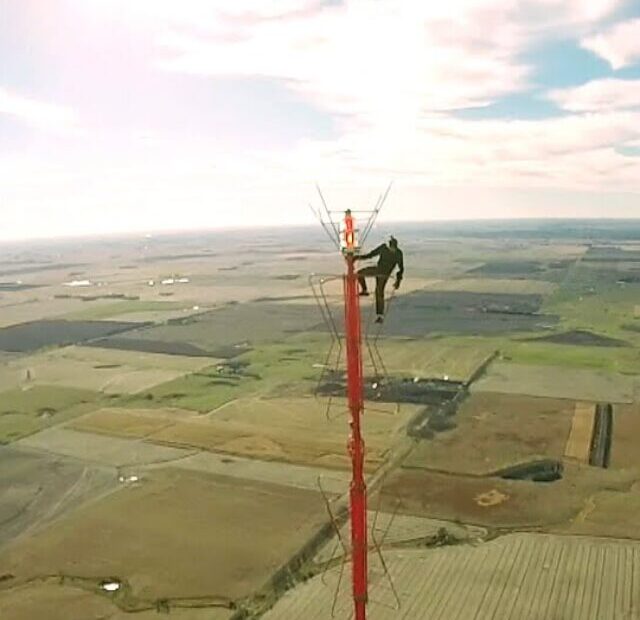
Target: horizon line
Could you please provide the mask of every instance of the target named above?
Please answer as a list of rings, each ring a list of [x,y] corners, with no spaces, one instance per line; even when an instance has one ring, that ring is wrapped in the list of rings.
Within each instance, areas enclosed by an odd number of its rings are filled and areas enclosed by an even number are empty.
[[[61,242],[81,240],[93,240],[112,239],[168,237],[183,234],[230,232],[242,232],[256,230],[295,229],[316,228],[323,230],[318,222],[304,224],[296,223],[237,225],[214,227],[193,227],[169,229],[137,229],[129,231],[88,232],[84,233],[43,236],[7,238],[0,238],[0,245],[22,244],[32,242]],[[618,217],[614,216],[606,217],[586,216],[580,217],[558,216],[528,217],[519,216],[506,218],[502,217],[487,216],[483,217],[469,218],[385,220],[377,222],[376,226],[382,224],[386,225],[439,224],[500,222],[542,222],[546,221],[587,222],[640,222],[640,217]]]

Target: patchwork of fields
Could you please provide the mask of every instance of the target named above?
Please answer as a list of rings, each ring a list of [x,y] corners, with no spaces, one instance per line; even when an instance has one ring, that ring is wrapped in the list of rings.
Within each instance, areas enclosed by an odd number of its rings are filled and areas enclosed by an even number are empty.
[[[142,247],[130,241],[68,250],[62,258],[10,254],[0,290],[0,464],[5,474],[0,493],[0,617],[15,620],[37,617],[124,620],[168,615],[182,620],[296,617],[303,605],[305,617],[327,617],[326,596],[316,592],[321,570],[335,581],[337,558],[345,555],[330,520],[336,517],[343,532],[349,485],[348,418],[342,391],[345,349],[331,344],[332,327],[342,332],[341,278],[326,283],[327,305],[335,324],[327,327],[308,285],[308,273],[342,273],[340,258],[298,238],[284,239],[264,232],[252,239],[216,238],[213,252],[206,236],[157,238]],[[494,557],[496,544],[483,541],[524,529],[555,534],[548,549],[588,536],[640,541],[640,530],[633,516],[640,507],[640,459],[636,448],[640,424],[640,340],[638,250],[633,244],[556,239],[481,236],[467,240],[418,237],[407,228],[405,244],[407,275],[399,292],[389,295],[384,327],[372,326],[373,299],[362,297],[366,398],[364,429],[372,531],[392,559],[390,571],[401,580],[415,578],[432,560],[458,573],[464,557]],[[407,606],[418,605],[415,591],[403,582],[397,593]],[[438,618],[462,605],[452,601],[433,612]],[[606,452],[606,467],[593,464],[595,449]],[[110,579],[119,582],[118,592],[109,594],[101,586]],[[383,569],[374,567],[374,585],[386,582]],[[474,593],[491,600],[491,585]],[[581,620],[579,604],[565,617]],[[477,562],[471,573],[489,580]],[[513,551],[518,572],[529,571]],[[514,597],[513,610],[530,599]],[[337,615],[348,618],[348,599]],[[518,549],[534,543],[513,538]]]

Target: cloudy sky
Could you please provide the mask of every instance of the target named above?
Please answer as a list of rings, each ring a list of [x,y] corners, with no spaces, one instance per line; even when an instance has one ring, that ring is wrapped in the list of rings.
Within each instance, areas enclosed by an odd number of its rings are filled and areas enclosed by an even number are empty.
[[[336,208],[369,205],[391,179],[395,184],[387,206],[387,220],[528,217],[636,217],[640,212],[640,2],[636,0],[343,0],[0,0],[0,240],[91,233],[311,223],[308,203],[315,200],[313,183],[319,182]]]

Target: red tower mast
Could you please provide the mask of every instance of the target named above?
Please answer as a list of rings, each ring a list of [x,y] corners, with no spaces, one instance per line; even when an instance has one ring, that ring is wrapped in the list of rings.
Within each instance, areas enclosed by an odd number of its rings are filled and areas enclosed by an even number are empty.
[[[356,232],[351,211],[347,209],[344,220],[344,237],[341,241],[347,269],[344,279],[345,325],[347,373],[347,391],[351,431],[348,447],[352,462],[352,478],[350,488],[350,506],[352,557],[352,578],[355,615],[355,620],[365,620],[368,596],[367,539],[367,510],[366,487],[364,476],[364,443],[361,431],[361,417],[364,409],[362,355],[361,348],[361,326],[359,300],[355,267],[355,254],[357,246]]]

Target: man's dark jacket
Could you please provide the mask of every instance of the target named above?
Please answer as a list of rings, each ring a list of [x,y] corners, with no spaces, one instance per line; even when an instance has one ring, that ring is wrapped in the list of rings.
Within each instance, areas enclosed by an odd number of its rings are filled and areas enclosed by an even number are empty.
[[[367,259],[379,256],[377,267],[381,275],[389,276],[395,267],[398,267],[396,278],[398,285],[403,277],[404,270],[403,259],[403,253],[399,248],[393,251],[385,244],[381,244],[370,252],[359,256],[359,260]]]

